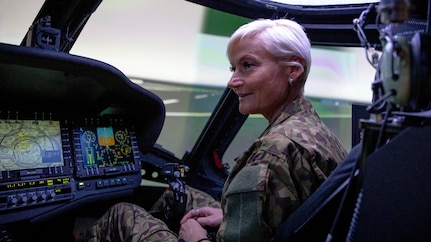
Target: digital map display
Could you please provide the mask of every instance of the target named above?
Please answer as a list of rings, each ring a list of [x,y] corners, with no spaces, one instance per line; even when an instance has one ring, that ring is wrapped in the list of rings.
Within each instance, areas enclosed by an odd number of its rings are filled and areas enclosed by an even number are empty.
[[[44,168],[64,165],[63,158],[60,123],[59,121],[45,120],[0,120],[0,171],[11,170],[20,170],[34,168]]]

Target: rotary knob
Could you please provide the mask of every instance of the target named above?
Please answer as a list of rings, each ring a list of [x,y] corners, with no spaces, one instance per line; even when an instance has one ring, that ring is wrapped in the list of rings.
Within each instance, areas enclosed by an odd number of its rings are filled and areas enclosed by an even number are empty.
[[[37,195],[34,193],[29,193],[28,196],[28,202],[31,202],[29,203],[37,201]]]
[[[44,192],[40,192],[38,195],[38,196],[37,200],[40,201],[45,201],[47,197],[47,196]]]
[[[26,194],[21,194],[23,195],[20,195],[18,202],[19,204],[23,204],[27,203],[28,199]]]
[[[54,199],[54,198],[56,195],[54,191],[53,190],[49,190],[48,192],[47,190],[47,199],[50,200]]]
[[[17,202],[18,204],[18,199],[14,196],[9,196],[8,201],[8,205],[11,206],[16,206]]]

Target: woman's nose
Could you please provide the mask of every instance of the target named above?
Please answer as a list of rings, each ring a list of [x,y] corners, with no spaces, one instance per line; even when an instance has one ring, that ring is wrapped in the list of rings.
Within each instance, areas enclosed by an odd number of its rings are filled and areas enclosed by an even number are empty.
[[[240,87],[243,83],[242,79],[235,75],[235,72],[230,79],[227,84],[227,87],[233,89]]]

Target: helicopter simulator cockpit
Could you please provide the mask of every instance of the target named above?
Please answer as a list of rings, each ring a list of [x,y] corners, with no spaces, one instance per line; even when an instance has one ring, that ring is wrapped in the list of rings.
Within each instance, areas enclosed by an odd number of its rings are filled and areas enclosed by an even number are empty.
[[[115,203],[127,201],[149,209],[166,189],[172,189],[178,196],[175,215],[183,214],[186,184],[199,189],[219,199],[231,162],[266,126],[263,117],[239,114],[237,96],[225,85],[229,77],[225,53],[226,38],[241,24],[257,18],[287,18],[296,20],[303,25],[313,46],[317,69],[306,92],[330,127],[334,130],[350,153],[338,170],[280,226],[273,241],[423,241],[431,237],[431,207],[430,147],[431,127],[431,1],[403,0],[302,1],[298,0],[171,0],[167,1],[151,0],[115,3],[107,0],[30,1],[24,5],[22,1],[2,0],[0,7],[0,241],[75,241],[75,232],[86,227]],[[354,82],[317,83],[319,78],[337,79],[336,75],[360,78],[367,93],[361,93]],[[141,7],[155,14],[141,22],[132,23],[130,11],[142,18],[146,16]],[[187,62],[193,63],[200,72],[190,74]],[[125,22],[117,23],[114,14],[120,11]],[[183,24],[183,30],[172,26],[172,21]],[[201,80],[206,83],[183,82],[192,79]],[[333,87],[333,92],[326,91],[325,85]],[[170,27],[175,36],[167,37]],[[16,25],[26,26],[22,33]],[[158,44],[164,39],[171,45]],[[165,66],[158,73],[157,64]],[[173,59],[167,63],[165,53]],[[327,68],[338,71],[330,75]],[[120,60],[121,52],[128,53]],[[194,111],[181,110],[186,106]],[[177,65],[170,70],[166,65]]]

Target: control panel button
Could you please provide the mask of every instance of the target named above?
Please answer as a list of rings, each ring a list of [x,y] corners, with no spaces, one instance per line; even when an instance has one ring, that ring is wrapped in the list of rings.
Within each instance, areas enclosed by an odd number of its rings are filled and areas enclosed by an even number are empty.
[[[38,199],[36,200],[41,201],[45,201],[47,197],[46,193],[44,191],[40,191],[39,193],[38,191]]]
[[[55,190],[47,190],[47,199],[50,200],[54,199],[56,195],[54,191]]]
[[[104,182],[102,180],[98,180],[96,183],[96,187],[99,188],[105,187],[104,186]]]
[[[78,182],[77,185],[77,189],[80,190],[84,190],[85,188],[85,183],[83,182]]]
[[[19,194],[18,197],[18,202],[20,205],[25,204],[27,203],[28,197],[27,199],[27,194],[23,193],[25,194]]]
[[[7,202],[9,206],[16,206],[18,202],[18,200],[16,196],[15,195],[12,195],[8,196],[7,200],[9,201]]]
[[[29,192],[28,195],[28,201],[29,203],[36,202],[37,200],[37,196],[35,192]]]

